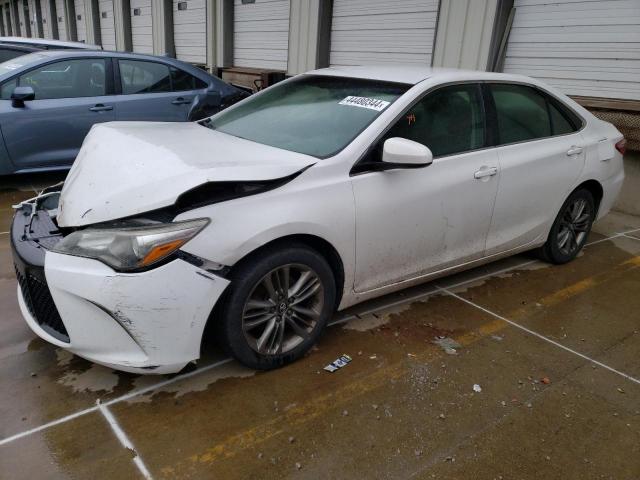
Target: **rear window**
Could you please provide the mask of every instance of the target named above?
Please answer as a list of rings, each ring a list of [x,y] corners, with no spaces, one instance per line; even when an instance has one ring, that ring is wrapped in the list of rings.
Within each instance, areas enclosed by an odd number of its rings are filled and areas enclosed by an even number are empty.
[[[22,51],[5,48],[1,48],[0,46],[0,62],[5,62],[5,61],[13,59],[17,57],[24,56],[26,52]]]
[[[186,91],[190,90],[203,89],[207,87],[207,84],[201,80],[175,67],[171,67],[171,75],[172,91]]]

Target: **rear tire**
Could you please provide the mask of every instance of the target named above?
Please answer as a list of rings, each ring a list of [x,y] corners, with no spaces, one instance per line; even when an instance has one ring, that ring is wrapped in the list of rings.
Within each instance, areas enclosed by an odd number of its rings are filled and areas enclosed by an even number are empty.
[[[250,368],[265,370],[281,367],[302,357],[317,341],[334,310],[336,295],[336,285],[332,270],[322,255],[307,246],[295,243],[286,247],[270,248],[244,261],[233,271],[230,286],[226,295],[218,330],[221,345],[231,356]]]
[[[548,262],[556,264],[563,264],[573,260],[584,246],[595,218],[595,203],[592,193],[585,189],[580,189],[573,192],[563,204],[553,224],[546,242],[538,251],[539,257]]]

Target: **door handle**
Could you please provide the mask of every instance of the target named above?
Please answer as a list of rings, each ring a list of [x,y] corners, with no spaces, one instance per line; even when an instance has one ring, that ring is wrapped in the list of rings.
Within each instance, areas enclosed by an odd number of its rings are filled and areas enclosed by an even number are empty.
[[[571,147],[566,153],[567,156],[580,155],[578,154],[582,153],[583,149],[582,147],[576,146],[575,145]]]
[[[108,111],[113,110],[113,106],[106,106],[103,104],[97,104],[94,106],[89,108],[89,110],[95,112]]]
[[[191,100],[183,98],[184,97],[178,97],[178,98],[172,101],[171,103],[175,105],[190,104],[191,102]]]
[[[482,168],[474,173],[474,178],[476,179],[480,179],[496,175],[498,170],[497,167],[482,167]]]

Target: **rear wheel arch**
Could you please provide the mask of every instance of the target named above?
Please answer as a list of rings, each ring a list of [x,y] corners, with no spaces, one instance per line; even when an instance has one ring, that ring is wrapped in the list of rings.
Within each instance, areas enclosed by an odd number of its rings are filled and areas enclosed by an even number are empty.
[[[584,189],[588,191],[592,194],[594,200],[595,206],[595,210],[596,218],[598,213],[600,204],[604,194],[603,188],[600,182],[591,178],[590,180],[584,181],[573,190],[570,195],[579,190]]]

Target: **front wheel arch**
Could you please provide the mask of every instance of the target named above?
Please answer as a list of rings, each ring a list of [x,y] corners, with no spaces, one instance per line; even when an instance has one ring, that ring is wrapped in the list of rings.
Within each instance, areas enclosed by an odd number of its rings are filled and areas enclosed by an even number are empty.
[[[339,306],[343,295],[345,278],[344,265],[341,257],[337,250],[330,242],[316,235],[304,234],[292,234],[272,240],[248,253],[234,264],[229,270],[225,276],[229,278],[233,278],[233,272],[257,256],[261,255],[264,251],[271,250],[275,248],[293,245],[302,245],[312,249],[321,255],[328,263],[332,271],[336,287],[336,296],[334,310]],[[213,309],[208,318],[201,341],[201,354],[213,342],[215,335],[215,318],[219,318],[224,308],[225,302],[226,290],[215,304]]]

